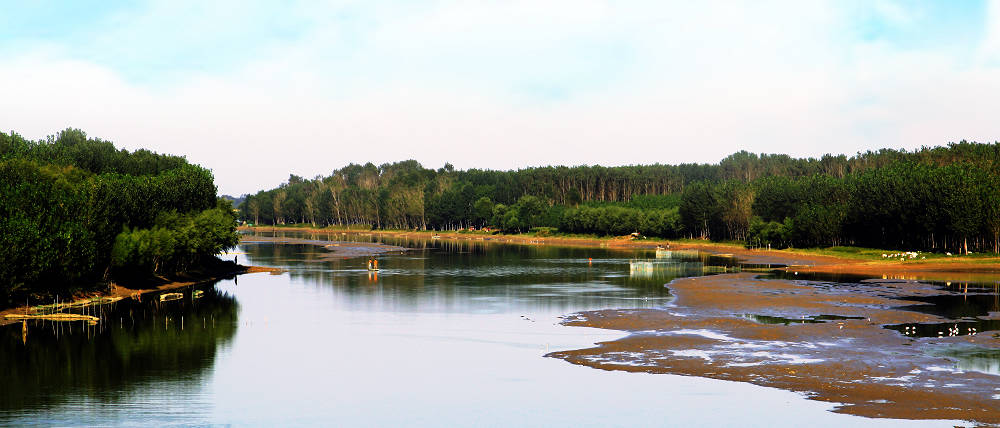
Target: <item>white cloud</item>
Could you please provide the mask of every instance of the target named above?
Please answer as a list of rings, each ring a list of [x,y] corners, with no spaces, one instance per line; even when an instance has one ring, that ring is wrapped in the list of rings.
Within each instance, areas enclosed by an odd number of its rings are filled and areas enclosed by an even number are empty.
[[[985,22],[985,36],[984,40],[980,46],[979,57],[980,62],[995,67],[1000,66],[1000,0],[989,0],[986,8],[987,12]]]
[[[136,82],[111,67],[67,57],[48,49],[1,63],[0,92],[9,102],[0,103],[0,125],[36,139],[71,125],[126,147],[187,155],[190,160],[213,169],[222,192],[237,194],[274,186],[293,173],[309,177],[354,162],[387,162],[414,158],[431,168],[450,162],[461,168],[515,168],[530,165],[714,162],[739,149],[813,156],[887,147],[916,147],[963,139],[997,140],[994,100],[1000,95],[1000,73],[983,63],[967,68],[951,51],[897,50],[876,41],[857,41],[844,34],[851,16],[836,4],[819,2],[718,4],[656,2],[624,9],[616,3],[574,1],[570,2],[452,3],[432,8],[378,8],[346,21],[336,9],[315,11],[307,18],[316,25],[296,38],[262,47],[254,58],[224,71],[189,72],[165,85]],[[306,17],[306,11],[293,9],[289,13]]]

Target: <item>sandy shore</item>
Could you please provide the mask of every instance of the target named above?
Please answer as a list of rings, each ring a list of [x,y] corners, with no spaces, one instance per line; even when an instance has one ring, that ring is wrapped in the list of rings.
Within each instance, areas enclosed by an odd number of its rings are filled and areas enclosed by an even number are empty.
[[[679,279],[667,285],[676,299],[667,308],[608,310],[575,314],[564,319],[567,325],[612,329],[630,333],[622,339],[598,344],[593,348],[552,353],[548,356],[599,369],[688,375],[744,382],[800,392],[815,400],[839,403],[836,411],[863,416],[914,419],[955,419],[1000,425],[1000,399],[997,376],[957,368],[955,361],[934,351],[945,349],[1000,351],[1000,335],[988,334],[927,338],[912,337],[881,326],[908,323],[944,323],[946,318],[892,308],[920,303],[898,299],[905,296],[922,296],[940,294],[939,288],[915,281],[874,281],[862,286],[843,285],[823,287],[793,281],[757,279],[755,274],[733,274]],[[778,316],[790,320],[789,325],[760,322],[776,320]],[[811,317],[833,316],[823,323]]]

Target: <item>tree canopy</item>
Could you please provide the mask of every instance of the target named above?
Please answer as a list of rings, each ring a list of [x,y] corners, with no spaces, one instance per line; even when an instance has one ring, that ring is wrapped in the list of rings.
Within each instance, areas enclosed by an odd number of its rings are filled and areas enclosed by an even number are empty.
[[[557,228],[564,232],[617,235],[635,232],[668,238],[687,237],[745,241],[750,245],[804,246],[853,245],[915,249],[998,251],[1000,236],[1000,185],[1000,145],[962,142],[912,151],[885,149],[855,154],[799,159],[782,154],[735,153],[714,164],[659,164],[612,167],[594,166],[551,166],[505,171],[445,168],[429,169],[412,160],[380,165],[355,163],[309,180],[293,175],[279,187],[247,196],[240,209],[242,219],[257,224],[365,225],[374,228],[419,229],[450,229],[491,227],[516,232],[538,227]]]
[[[5,296],[27,293],[64,292],[127,276],[146,275],[169,275],[198,266],[200,262],[237,243],[234,214],[230,205],[217,200],[213,176],[208,170],[188,163],[183,157],[157,154],[146,150],[129,151],[116,149],[111,142],[89,138],[80,130],[68,129],[44,140],[28,141],[16,134],[0,133],[0,230],[4,231],[0,236],[0,285]]]

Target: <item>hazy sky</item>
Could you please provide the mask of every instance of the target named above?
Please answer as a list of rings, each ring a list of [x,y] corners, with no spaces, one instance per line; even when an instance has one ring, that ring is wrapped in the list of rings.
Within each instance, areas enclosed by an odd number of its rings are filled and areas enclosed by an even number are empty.
[[[405,1],[255,2],[247,1],[0,1],[0,128],[35,140],[71,126],[126,147],[178,154],[213,170],[221,193],[240,194],[276,186],[291,173],[311,177],[354,162],[389,162],[413,158],[434,169],[449,161],[458,168],[508,169],[538,165],[715,162],[737,150],[811,156],[883,148],[913,148],[961,140],[1000,141],[1000,2],[970,1],[648,1]]]

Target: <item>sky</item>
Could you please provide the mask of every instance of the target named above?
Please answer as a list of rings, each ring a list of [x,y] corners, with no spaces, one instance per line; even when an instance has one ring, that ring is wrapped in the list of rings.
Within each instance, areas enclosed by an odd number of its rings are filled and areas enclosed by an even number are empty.
[[[414,159],[427,167],[510,169],[544,165],[621,165],[659,163],[716,162],[739,150],[807,157],[891,148],[912,149],[963,140],[994,142],[1000,135],[1000,1],[667,1],[325,1],[25,1],[0,0],[0,129],[37,140],[71,126],[130,150],[140,148],[183,156],[213,171],[220,193],[238,195],[275,187],[293,174],[310,178],[353,163],[383,163]]]

